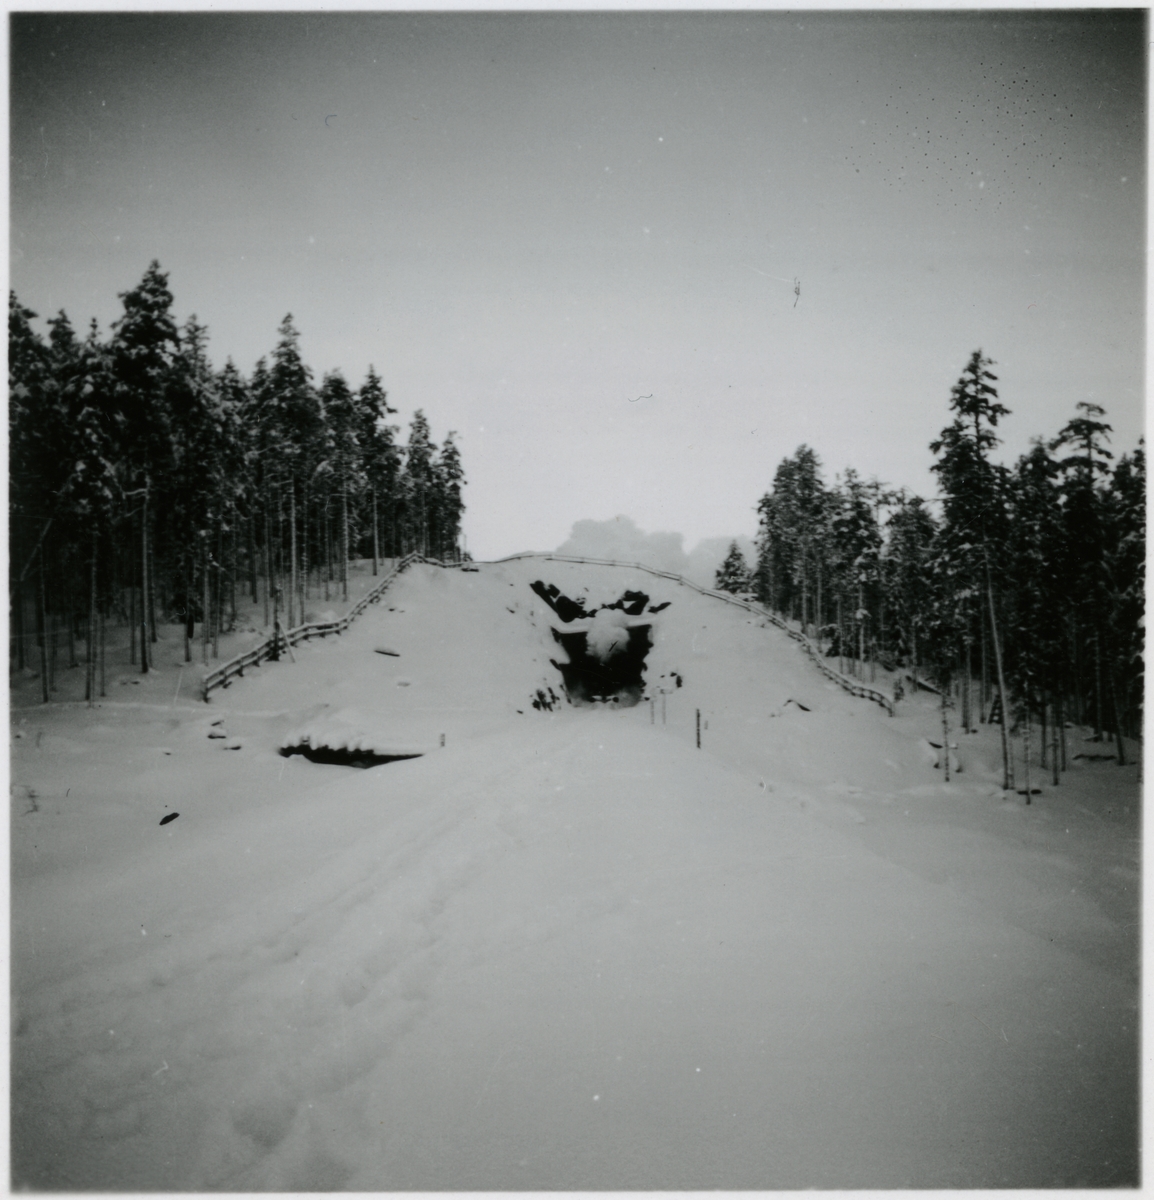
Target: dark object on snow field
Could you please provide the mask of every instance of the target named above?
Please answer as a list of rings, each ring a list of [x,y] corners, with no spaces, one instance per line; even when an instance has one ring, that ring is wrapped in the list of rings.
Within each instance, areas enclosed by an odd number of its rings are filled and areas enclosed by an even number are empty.
[[[314,747],[308,744],[281,747],[279,753],[286,757],[298,754],[313,762],[330,765],[345,765],[360,768],[367,768],[422,756],[420,753],[380,754],[362,749],[353,750],[324,746]]]
[[[594,613],[585,609],[582,604],[563,595],[555,585],[545,585],[543,581],[538,580],[531,583],[530,587],[557,615],[563,622],[568,623],[576,619],[586,619],[592,617]]]
[[[159,823],[162,826],[175,820],[180,815],[177,811],[164,816]]]

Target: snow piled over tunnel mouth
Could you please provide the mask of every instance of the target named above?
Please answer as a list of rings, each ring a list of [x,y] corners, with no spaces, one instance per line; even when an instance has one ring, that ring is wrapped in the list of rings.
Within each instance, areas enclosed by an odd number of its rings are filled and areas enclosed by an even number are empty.
[[[645,615],[660,612],[669,602],[649,607],[649,596],[644,592],[627,590],[615,601],[589,609],[586,600],[571,600],[554,585],[538,580],[529,586],[556,613],[562,628],[552,627],[552,636],[566,651],[567,661],[549,660],[561,675],[567,697],[573,705],[607,703],[625,707],[636,705],[643,696],[646,658],[653,643],[652,623]]]
[[[586,644],[588,654],[604,664],[625,651],[630,641],[628,618],[622,611],[603,608],[594,615],[591,626],[586,632]]]

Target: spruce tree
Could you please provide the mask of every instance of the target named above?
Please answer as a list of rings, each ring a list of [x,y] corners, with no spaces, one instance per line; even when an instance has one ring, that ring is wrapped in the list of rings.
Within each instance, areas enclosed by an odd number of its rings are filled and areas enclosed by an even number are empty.
[[[744,593],[750,590],[751,577],[747,562],[736,541],[731,541],[726,557],[715,574],[714,589],[734,594]]]
[[[999,618],[1001,590],[995,589],[994,563],[1006,541],[1005,474],[990,463],[987,456],[1000,443],[994,431],[999,419],[1010,412],[997,401],[996,378],[988,368],[994,364],[977,349],[951,392],[950,407],[956,418],[929,447],[938,458],[931,468],[937,475],[943,495],[944,512],[936,558],[941,587],[948,589],[939,606],[939,668],[951,676],[961,662],[961,647],[951,661],[944,631],[949,619],[944,614],[953,609],[958,630],[970,631],[979,619],[977,606],[984,600],[988,610],[1002,705],[1004,787],[1011,791],[1014,781],[1008,723],[1012,705],[1008,693]]]
[[[915,692],[918,680],[919,644],[925,650],[925,633],[933,600],[933,582],[930,572],[930,556],[936,533],[936,523],[921,497],[913,496],[902,500],[888,521],[889,537],[883,562],[885,586],[889,604],[900,637],[899,652],[912,673]]]
[[[434,552],[437,558],[457,560],[459,553],[458,545],[461,532],[461,520],[464,510],[462,491],[464,483],[464,473],[460,453],[455,441],[456,433],[450,430],[434,464],[434,498],[435,523]]]
[[[407,509],[406,518],[409,548],[425,555],[429,553],[429,524],[431,495],[434,485],[434,450],[428,422],[422,410],[417,410],[412,419],[405,457],[404,482]]]
[[[395,557],[392,533],[395,524],[397,481],[400,468],[400,453],[395,443],[396,427],[388,425],[387,418],[396,411],[388,406],[386,393],[374,368],[370,365],[366,379],[356,394],[358,440],[362,455],[362,471],[366,484],[366,511],[362,522],[368,533],[373,561],[373,574],[377,573],[379,559],[387,547]]]

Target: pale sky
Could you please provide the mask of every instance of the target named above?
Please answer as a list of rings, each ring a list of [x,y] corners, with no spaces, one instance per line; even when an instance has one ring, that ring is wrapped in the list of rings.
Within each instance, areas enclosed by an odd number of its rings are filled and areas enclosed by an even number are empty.
[[[558,547],[576,521],[627,514],[643,529],[680,531],[687,541],[756,532],[756,505],[781,459],[806,442],[818,452],[828,479],[846,468],[933,495],[928,444],[948,421],[949,390],[976,347],[996,360],[1007,461],[1059,429],[1084,399],[1106,408],[1118,454],[1134,448],[1144,423],[1147,16],[1132,12],[457,13],[39,14],[11,18],[11,287],[44,319],[63,306],[79,329],[95,316],[105,329],[153,257],[169,272],[179,320],[194,312],[209,328],[212,361],[250,371],[291,311],[316,378],[338,366],[357,385],[371,362],[382,376],[404,436],[413,410],[424,408],[438,440],[458,430],[468,480],[465,531],[475,558]]]

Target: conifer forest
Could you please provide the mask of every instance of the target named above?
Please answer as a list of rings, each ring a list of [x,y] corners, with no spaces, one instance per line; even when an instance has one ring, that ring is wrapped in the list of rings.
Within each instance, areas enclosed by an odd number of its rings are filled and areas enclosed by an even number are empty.
[[[198,634],[206,648],[237,623],[238,596],[257,606],[267,627],[301,622],[308,597],[347,595],[349,561],[371,559],[374,575],[382,562],[414,551],[438,559],[458,559],[465,473],[452,432],[438,448],[423,411],[417,410],[403,444],[380,378],[372,367],[358,388],[335,369],[318,382],[303,359],[291,314],[283,319],[274,351],[245,377],[231,361],[216,370],[208,357],[208,330],[193,317],[178,326],[167,276],[154,260],[136,287],[120,295],[124,310],[104,339],[94,320],[86,333],[76,331],[64,311],[48,320],[46,337],[32,327],[37,316],[10,293],[9,334],[10,574],[11,665],[39,672],[44,702],[49,701],[58,658],[87,665],[86,699],[103,691],[105,631],[110,622],[131,630],[127,654],[146,673],[160,623],[184,625],[186,661]]]
[[[968,732],[983,721],[1002,724],[1006,786],[1013,786],[1013,760],[1004,739],[1013,728],[1055,774],[1065,768],[1065,742],[1057,733],[1068,720],[1093,728],[1121,763],[1126,761],[1125,738],[1139,738],[1142,731],[1145,461],[1143,445],[1114,459],[1104,408],[1085,401],[1052,438],[1038,437],[1011,468],[993,462],[998,423],[1010,410],[999,402],[992,360],[974,351],[948,399],[951,418],[929,447],[941,497],[932,502],[847,470],[830,485],[823,480],[819,456],[805,444],[778,465],[770,490],[760,499],[757,564],[747,569],[735,545],[717,575],[718,588],[750,592],[764,605],[799,624],[846,673],[870,681],[880,666],[907,671],[913,686],[939,690],[946,737],[951,720]]]

